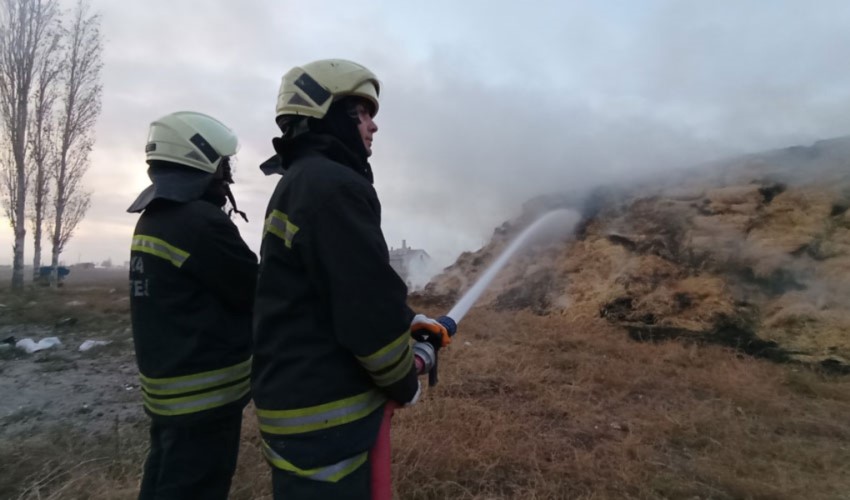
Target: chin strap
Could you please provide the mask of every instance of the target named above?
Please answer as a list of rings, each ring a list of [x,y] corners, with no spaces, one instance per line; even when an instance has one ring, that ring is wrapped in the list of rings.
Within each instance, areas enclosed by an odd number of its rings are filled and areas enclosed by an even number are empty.
[[[220,166],[219,173],[225,195],[231,206],[227,213],[230,218],[234,212],[242,217],[242,218],[247,224],[248,220],[245,212],[239,210],[234,197],[230,188],[230,184],[234,182],[232,175],[232,170],[229,157],[224,157]]]
[[[249,222],[245,212],[239,210],[236,204],[235,199],[230,189],[229,184],[225,183],[224,186],[226,196],[230,203],[231,207],[228,211],[228,216],[232,216],[234,212],[241,216],[246,223]]]

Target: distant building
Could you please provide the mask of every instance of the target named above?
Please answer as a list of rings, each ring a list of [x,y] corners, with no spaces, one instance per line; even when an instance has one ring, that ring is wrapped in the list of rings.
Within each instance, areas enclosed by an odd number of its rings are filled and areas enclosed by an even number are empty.
[[[409,289],[413,290],[424,286],[431,275],[431,258],[427,252],[421,249],[414,249],[407,247],[406,240],[403,240],[401,248],[396,249],[390,248],[390,263],[392,267],[407,285]]]

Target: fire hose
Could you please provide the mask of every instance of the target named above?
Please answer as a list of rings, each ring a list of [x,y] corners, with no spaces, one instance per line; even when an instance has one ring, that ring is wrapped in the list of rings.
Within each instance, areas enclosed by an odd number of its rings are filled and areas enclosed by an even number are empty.
[[[556,231],[563,234],[571,233],[580,220],[580,214],[571,210],[559,209],[546,213],[517,236],[506,249],[445,316],[436,319],[448,332],[453,338],[457,331],[457,325],[498,273],[517,252],[538,233],[546,229],[553,230],[553,225],[558,224]],[[391,400],[385,406],[383,418],[376,443],[370,452],[372,500],[392,500],[391,471],[391,444],[390,439],[391,421],[394,411],[399,405]],[[411,332],[414,341],[413,349],[417,372],[421,375],[428,374],[429,387],[435,385],[438,380],[438,354],[442,337],[426,330]]]
[[[383,418],[375,445],[370,452],[371,476],[371,490],[372,500],[392,500],[391,473],[391,420],[395,410],[400,405],[392,400],[385,405]],[[414,361],[417,373],[421,375],[428,374],[428,386],[435,386],[438,381],[438,354],[440,346],[441,337],[427,330],[419,330],[410,334],[416,341],[413,345]],[[448,316],[442,316],[436,319],[448,332],[453,337],[457,331],[457,322]]]

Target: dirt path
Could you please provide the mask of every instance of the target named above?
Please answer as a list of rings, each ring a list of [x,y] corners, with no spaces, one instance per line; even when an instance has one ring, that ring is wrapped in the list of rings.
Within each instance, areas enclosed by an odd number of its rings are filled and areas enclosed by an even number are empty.
[[[114,332],[109,345],[96,347],[81,353],[78,348],[86,334],[74,332],[59,336],[63,344],[44,351],[28,354],[11,347],[2,350],[0,365],[0,438],[13,438],[36,434],[44,429],[60,426],[89,431],[105,431],[113,427],[145,418],[140,402],[138,379],[133,356],[132,342],[124,332]],[[35,340],[55,335],[54,331],[45,327],[19,326],[14,329],[16,339],[29,337]],[[2,327],[0,331],[0,339],[8,338],[11,327]]]

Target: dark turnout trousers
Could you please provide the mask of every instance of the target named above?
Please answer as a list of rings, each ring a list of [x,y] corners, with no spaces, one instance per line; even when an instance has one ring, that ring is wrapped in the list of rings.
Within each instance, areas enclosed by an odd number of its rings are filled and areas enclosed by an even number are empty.
[[[145,465],[139,500],[227,500],[239,450],[242,412],[231,415],[185,425],[166,425],[151,421],[150,432],[151,447]]]

